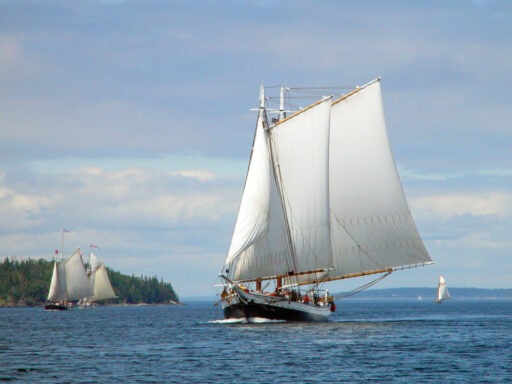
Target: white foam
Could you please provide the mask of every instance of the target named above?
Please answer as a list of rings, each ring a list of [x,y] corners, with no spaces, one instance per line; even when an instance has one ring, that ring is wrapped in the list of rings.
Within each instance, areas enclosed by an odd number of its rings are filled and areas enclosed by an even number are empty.
[[[248,320],[249,323],[258,323],[256,324],[263,323],[279,323],[286,322],[286,320],[281,320],[271,319],[256,317],[250,317]]]
[[[277,323],[286,322],[286,320],[280,320],[270,319],[258,317],[250,317],[248,318],[231,318],[227,319],[213,320],[209,321],[209,323],[218,324],[256,324],[273,323]]]
[[[247,319],[245,318],[231,318],[229,319],[225,319],[213,320],[209,321],[209,323],[218,324],[228,324],[243,323],[247,323]]]

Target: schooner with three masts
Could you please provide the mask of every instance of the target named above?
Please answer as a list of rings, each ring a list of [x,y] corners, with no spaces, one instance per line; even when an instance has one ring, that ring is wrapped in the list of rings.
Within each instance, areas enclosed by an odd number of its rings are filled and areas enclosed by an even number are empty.
[[[405,197],[388,140],[381,97],[379,78],[336,99],[325,97],[289,116],[285,117],[282,87],[279,118],[268,122],[264,91],[261,86],[257,122],[245,185],[232,239],[221,274],[224,289],[220,295],[225,318],[254,317],[289,320],[325,320],[335,308],[333,296],[321,287],[329,281],[380,274],[376,281],[396,270],[426,265],[432,262],[417,230]]]

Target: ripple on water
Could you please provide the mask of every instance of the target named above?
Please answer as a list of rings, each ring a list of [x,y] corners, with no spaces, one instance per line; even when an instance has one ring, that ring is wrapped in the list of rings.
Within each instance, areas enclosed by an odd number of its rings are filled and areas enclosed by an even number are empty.
[[[192,303],[186,306],[148,307],[98,307],[89,311],[70,311],[66,313],[49,313],[39,309],[0,309],[0,382],[53,383],[159,382],[210,383],[243,382],[257,383],[280,382],[420,383],[445,382],[455,383],[504,382],[511,376],[512,346],[512,302],[488,305],[484,302],[467,304],[454,301],[442,306],[420,305],[416,303],[346,302],[330,321],[322,323],[297,323],[269,321],[265,319],[220,319],[221,311],[207,303]]]

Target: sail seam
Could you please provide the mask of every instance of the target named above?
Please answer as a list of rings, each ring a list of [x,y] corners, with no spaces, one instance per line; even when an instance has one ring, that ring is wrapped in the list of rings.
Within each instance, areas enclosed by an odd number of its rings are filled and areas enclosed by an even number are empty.
[[[350,238],[358,247],[359,251],[361,251],[370,259],[378,265],[378,266],[383,267],[383,265],[373,258],[372,258],[368,252],[362,248],[362,246],[353,236],[346,228],[344,224],[340,221],[333,211],[331,210],[332,215]],[[361,259],[359,259],[360,264],[361,263]],[[359,269],[363,269],[361,264],[361,268]]]

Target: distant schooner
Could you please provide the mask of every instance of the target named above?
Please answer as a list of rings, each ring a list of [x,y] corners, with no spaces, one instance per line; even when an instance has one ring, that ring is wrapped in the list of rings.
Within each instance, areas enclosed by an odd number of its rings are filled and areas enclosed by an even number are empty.
[[[63,259],[59,262],[55,261],[45,310],[66,310],[72,307],[72,301],[78,300],[82,298],[90,295],[90,287],[89,278],[84,264],[82,258],[79,247],[68,259]]]
[[[281,100],[278,119],[268,122],[264,91],[261,86],[257,122],[246,181],[235,227],[228,253],[220,275],[223,281],[222,305],[225,318],[249,318],[253,317],[297,321],[325,321],[335,309],[334,301],[338,299],[322,289],[325,282],[380,273],[375,282],[396,270],[422,266],[433,263],[419,235],[405,197],[388,140],[381,97],[379,78],[333,101],[332,97],[325,97],[287,117],[284,110],[284,88],[281,86]]]

